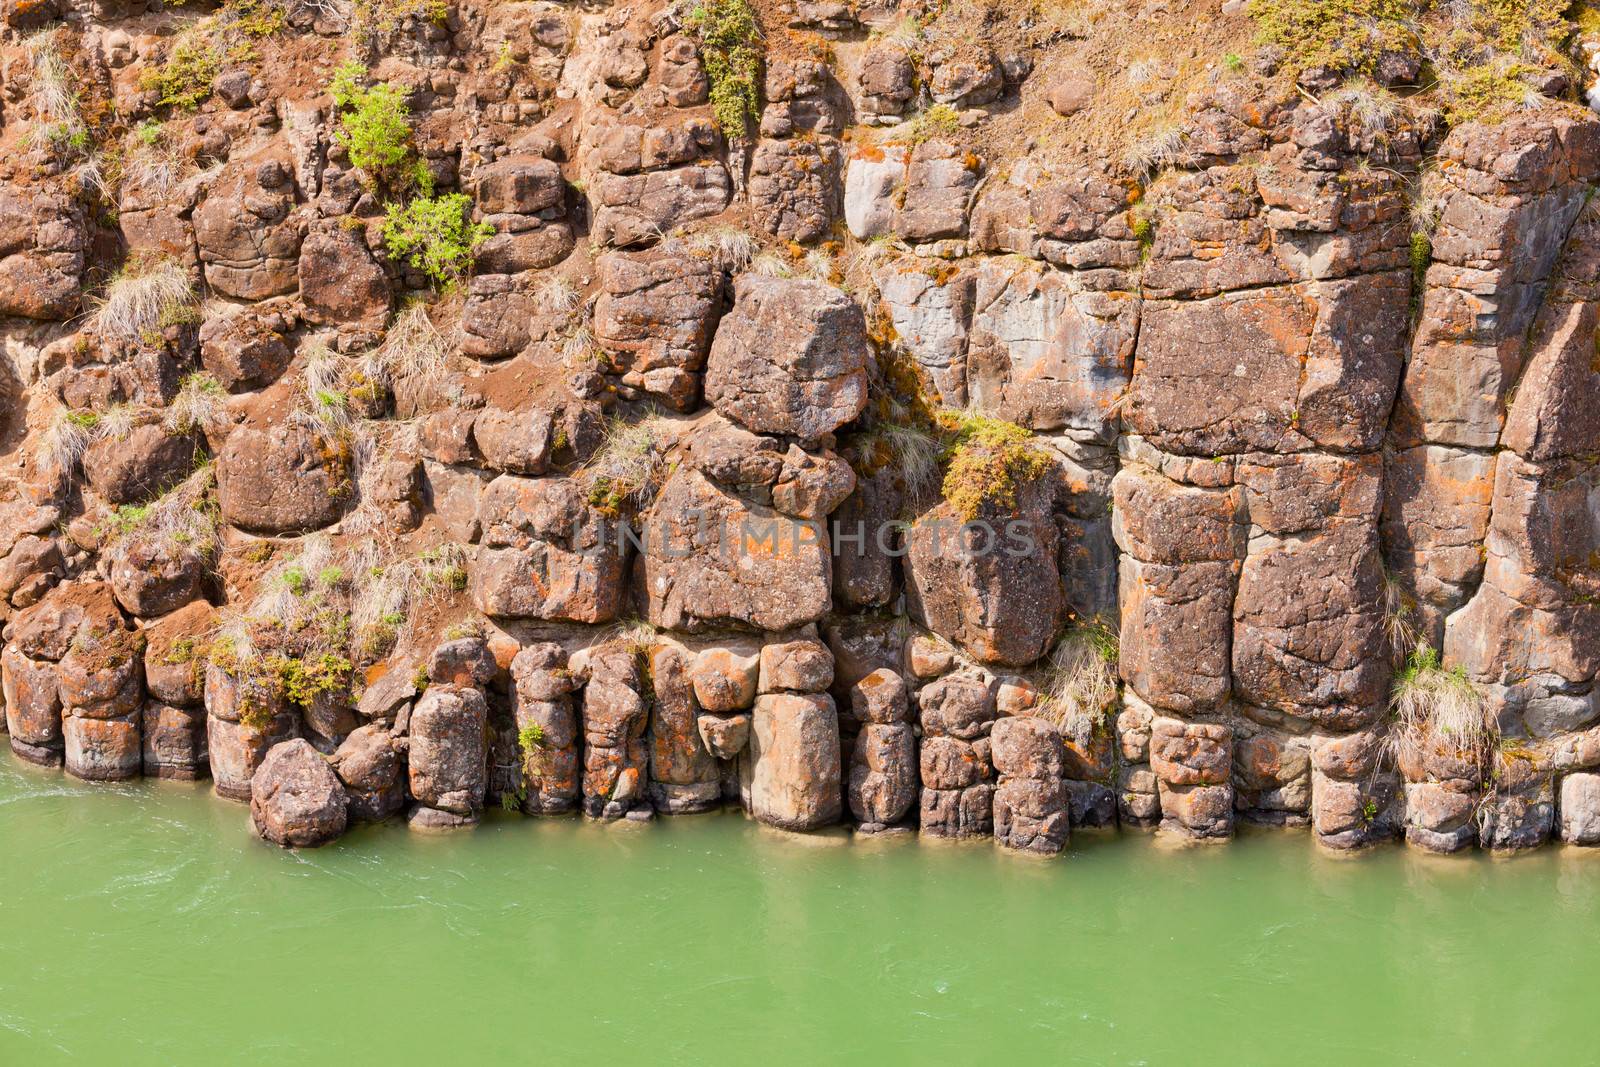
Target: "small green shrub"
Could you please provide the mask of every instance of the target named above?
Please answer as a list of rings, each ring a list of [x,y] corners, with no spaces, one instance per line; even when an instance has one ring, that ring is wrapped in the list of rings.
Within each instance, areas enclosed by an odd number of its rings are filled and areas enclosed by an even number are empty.
[[[443,23],[449,14],[446,0],[355,0],[353,7],[353,35],[362,38],[391,34],[412,16],[437,24]]]
[[[330,90],[340,111],[335,140],[346,149],[352,165],[375,174],[393,174],[411,157],[412,135],[405,90],[388,82],[368,87],[360,84],[366,70],[351,61],[338,67]]]
[[[450,289],[470,270],[476,250],[496,231],[489,223],[470,221],[471,200],[465,194],[451,193],[435,197],[418,197],[404,206],[389,204],[382,231],[388,255],[420,269],[436,284]]]
[[[162,66],[145,71],[140,80],[140,89],[159,93],[157,105],[174,107],[183,110],[194,110],[211,95],[213,83],[223,64],[224,54],[204,35],[194,34],[182,37],[176,43]]]
[[[688,15],[687,26],[700,42],[703,62],[711,84],[710,97],[715,121],[725,136],[731,139],[741,139],[747,136],[750,126],[759,120],[761,72],[764,56],[764,42],[754,9],[747,0],[702,0]]]
[[[519,748],[525,760],[535,752],[543,748],[546,742],[544,730],[538,723],[530,723],[519,730],[518,741]]]
[[[262,38],[275,34],[287,25],[287,9],[271,0],[229,0],[220,13],[222,24],[249,38]]]
[[[139,529],[150,517],[151,507],[147,505],[122,505],[115,508],[111,515],[95,531],[104,539],[119,539]]]
[[[909,139],[914,144],[920,144],[934,138],[947,139],[956,135],[960,129],[959,114],[950,105],[941,103],[932,106],[912,120],[909,129]]]

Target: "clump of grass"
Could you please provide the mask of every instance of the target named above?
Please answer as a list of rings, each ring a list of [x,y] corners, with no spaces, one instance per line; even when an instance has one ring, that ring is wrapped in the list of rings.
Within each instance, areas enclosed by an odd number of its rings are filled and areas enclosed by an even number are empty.
[[[540,311],[546,314],[564,317],[569,316],[576,312],[580,306],[581,294],[576,285],[569,279],[563,276],[553,274],[542,281],[535,295],[535,302]]]
[[[477,249],[496,232],[490,223],[470,221],[472,207],[470,198],[460,193],[450,193],[435,197],[423,196],[412,200],[403,207],[393,203],[388,206],[382,232],[387,252],[391,259],[402,260],[419,269],[435,284],[447,290],[453,289],[470,270]]]
[[[630,617],[621,620],[607,630],[603,631],[594,645],[602,644],[622,649],[641,659],[648,657],[657,644],[659,632],[658,628],[644,619]]]
[[[380,347],[365,361],[364,373],[373,382],[385,387],[403,387],[421,396],[432,397],[440,393],[451,379],[450,344],[430,318],[427,303],[412,300],[397,312]]]
[[[220,548],[220,511],[215,498],[215,473],[211,464],[206,463],[153,501],[143,505],[126,505],[117,509],[101,531],[101,535],[112,541],[132,539],[192,553],[208,567],[214,563]]]
[[[1381,140],[1389,137],[1404,114],[1404,105],[1396,94],[1362,77],[1350,82],[1324,97],[1324,104],[1338,113],[1353,130],[1368,138]]]
[[[686,19],[686,29],[699,40],[704,67],[711,85],[710,97],[714,118],[723,135],[731,140],[746,140],[751,127],[759,120],[761,76],[765,48],[761,28],[749,0],[699,0]]]
[[[1119,695],[1117,672],[1118,636],[1114,628],[1102,618],[1081,620],[1063,636],[1052,653],[1045,695],[1046,717],[1060,727],[1065,735],[1085,744],[1097,731],[1105,728]]]
[[[136,127],[130,136],[131,146],[124,154],[124,176],[138,188],[158,196],[163,196],[172,192],[183,178],[189,168],[189,161],[181,152],[177,143],[160,122],[148,121]]]
[[[518,746],[525,763],[536,753],[545,747],[546,739],[544,731],[541,725],[537,723],[530,723],[520,729],[518,736]]]
[[[209,434],[222,429],[227,423],[227,392],[220,382],[210,373],[202,371],[186,375],[181,381],[177,392],[167,409],[164,423],[169,432],[176,434],[202,433]]]
[[[1542,70],[1563,70],[1575,78],[1576,70],[1565,45],[1574,27],[1566,15],[1571,5],[1563,0],[1480,0],[1474,3],[1454,2],[1443,6],[1444,18],[1430,20],[1423,33],[1425,52],[1438,81],[1438,93],[1447,122],[1454,124],[1475,120],[1493,121],[1516,109],[1542,106],[1542,97],[1527,79]]]
[[[942,487],[943,496],[967,522],[988,513],[1014,510],[1020,488],[1046,475],[1054,466],[1050,457],[1034,443],[1033,434],[1021,426],[992,417],[963,412],[940,411],[934,419],[946,442],[942,453],[946,464]]]
[[[1405,587],[1400,578],[1385,569],[1382,576],[1385,599],[1384,608],[1384,629],[1385,637],[1397,664],[1404,663],[1421,644],[1422,634],[1416,623],[1417,604],[1414,597]]]
[[[251,38],[264,38],[281,31],[287,24],[288,12],[285,7],[270,0],[229,0],[217,13],[218,27]]]
[[[393,33],[407,21],[416,18],[436,24],[442,24],[448,16],[448,7],[445,0],[353,0],[351,21],[353,37],[368,42]]]
[[[631,424],[620,418],[609,423],[604,441],[578,473],[579,483],[586,488],[588,503],[605,515],[616,518],[626,510],[643,508],[654,497],[665,474],[665,436],[663,419],[649,418]]]
[[[719,226],[690,235],[683,244],[691,253],[707,257],[722,271],[729,274],[738,274],[747,269],[760,249],[760,244],[753,235],[742,229],[731,226]]]
[[[31,62],[31,93],[34,106],[40,120],[49,123],[79,123],[78,95],[72,84],[73,80],[70,66],[58,50],[54,33],[46,31],[29,38],[26,44]]]
[[[909,122],[906,129],[906,138],[912,145],[919,145],[926,141],[936,139],[948,139],[957,135],[960,130],[959,115],[954,108],[947,104],[940,103],[933,105]]]
[[[563,364],[572,368],[592,366],[599,362],[601,354],[591,326],[587,323],[580,322],[571,326],[563,338],[561,352]]]
[[[95,437],[94,431],[99,419],[94,413],[63,408],[54,413],[49,426],[41,437],[36,459],[41,467],[59,477],[70,476]]]
[[[938,493],[942,478],[940,463],[944,445],[932,431],[906,421],[882,421],[855,439],[857,474],[869,477],[887,470],[893,483],[900,489],[908,509],[917,510]]]
[[[79,191],[109,201],[110,188],[105,164],[95,145],[94,135],[84,117],[72,67],[59,49],[55,32],[47,30],[30,37],[23,43],[30,63],[29,88],[37,122],[25,135],[26,143],[43,145],[62,164],[76,162],[71,172],[76,179]]]
[[[91,326],[99,335],[113,338],[140,339],[172,319],[179,312],[186,312],[198,306],[198,298],[191,284],[187,270],[171,259],[158,259],[124,269],[113,276],[100,298],[91,319]]]
[[[1484,757],[1494,747],[1494,730],[1487,720],[1482,697],[1459,665],[1448,669],[1441,666],[1437,652],[1424,643],[1413,650],[1394,682],[1391,698],[1391,712],[1395,725],[1394,737],[1402,756],[1414,758],[1429,744],[1443,745],[1461,755]]]
[[[1142,179],[1147,179],[1158,172],[1181,163],[1185,156],[1189,135],[1179,126],[1168,123],[1131,142],[1124,152],[1122,162],[1127,171]]]
[[[324,345],[314,343],[306,346],[302,368],[300,396],[292,418],[313,431],[334,437],[347,437],[352,433],[355,419],[345,382],[345,370],[341,358]]]

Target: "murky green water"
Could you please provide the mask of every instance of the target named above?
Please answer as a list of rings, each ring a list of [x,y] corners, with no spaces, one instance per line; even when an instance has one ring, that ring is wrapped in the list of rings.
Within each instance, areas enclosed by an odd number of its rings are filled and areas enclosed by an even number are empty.
[[[320,852],[285,854],[248,836],[243,807],[212,799],[203,785],[84,786],[0,756],[0,1064],[566,1063],[571,1061],[758,1064],[991,1062],[1020,1055],[1035,1063],[1403,1063],[1587,1061],[1600,954],[1600,856],[1555,849],[1515,861],[1425,859],[1396,848],[1354,861],[1321,857],[1303,834],[1253,832],[1229,847],[1168,851],[1141,837],[1079,839],[1065,857],[1047,864],[999,855],[991,847],[805,840],[764,831],[734,814],[618,827],[495,816],[475,833],[422,838],[396,826],[363,829]]]

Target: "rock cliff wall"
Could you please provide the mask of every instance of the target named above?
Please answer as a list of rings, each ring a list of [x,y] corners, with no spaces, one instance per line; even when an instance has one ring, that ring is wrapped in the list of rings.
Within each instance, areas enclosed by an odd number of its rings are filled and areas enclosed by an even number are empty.
[[[1434,851],[1600,842],[1600,213],[1600,121],[1582,104],[1600,21],[1583,3],[1036,2],[945,6],[908,0],[620,3],[256,0],[185,4],[0,0],[0,464],[0,671],[11,751],[88,780],[210,777],[273,842],[304,846],[403,811],[417,829],[473,825],[487,806],[630,820],[737,805],[777,828],[910,829],[1053,854],[1076,828],[1147,827],[1191,839],[1227,839],[1241,820],[1303,826],[1338,850],[1396,837]]]

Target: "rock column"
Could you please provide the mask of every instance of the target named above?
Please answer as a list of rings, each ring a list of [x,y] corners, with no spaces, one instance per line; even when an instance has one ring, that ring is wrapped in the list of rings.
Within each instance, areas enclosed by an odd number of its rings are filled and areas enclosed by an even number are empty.
[[[898,673],[886,667],[874,670],[851,687],[852,716],[860,726],[852,749],[848,777],[849,808],[861,833],[881,832],[901,823],[918,799],[917,747],[905,683]]]
[[[922,833],[937,837],[988,837],[993,826],[994,772],[990,757],[989,734],[996,715],[992,678],[966,669],[931,682],[918,693],[922,734],[920,757],[920,822]]]
[[[1024,717],[1003,717],[994,724],[991,736],[992,759],[999,778],[994,801],[994,829],[996,840],[1006,848],[1046,855],[1058,853],[1069,839],[1068,795],[1063,776],[1065,753],[1059,729],[1043,719]]]
[[[513,714],[520,738],[528,739],[522,749],[524,794],[522,806],[527,814],[550,815],[575,811],[581,797],[578,717],[572,697],[575,685],[565,651],[554,642],[535,643],[521,650],[512,662]]]

